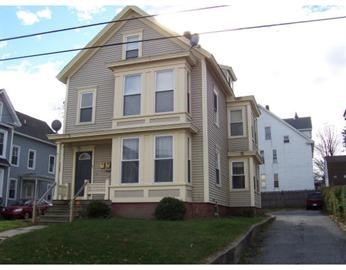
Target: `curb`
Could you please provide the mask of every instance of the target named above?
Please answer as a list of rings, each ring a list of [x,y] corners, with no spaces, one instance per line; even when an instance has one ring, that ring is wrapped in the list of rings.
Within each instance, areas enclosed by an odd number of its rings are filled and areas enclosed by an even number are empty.
[[[252,225],[248,231],[236,241],[231,243],[231,244],[221,251],[211,256],[206,259],[206,264],[237,264],[241,258],[242,252],[253,242],[254,238],[263,227],[268,224],[274,221],[276,217],[271,215],[264,220],[259,223]]]

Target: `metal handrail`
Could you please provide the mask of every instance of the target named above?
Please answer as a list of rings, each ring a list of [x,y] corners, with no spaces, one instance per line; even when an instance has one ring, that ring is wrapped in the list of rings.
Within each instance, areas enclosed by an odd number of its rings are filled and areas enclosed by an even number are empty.
[[[44,194],[43,194],[39,200],[37,200],[37,204],[39,204],[50,191],[56,186],[56,182],[54,182],[53,185],[50,186]]]
[[[71,198],[70,203],[70,210],[69,221],[72,222],[73,220],[73,208],[75,199],[76,199],[89,183],[89,180],[85,180],[84,183],[73,197]]]

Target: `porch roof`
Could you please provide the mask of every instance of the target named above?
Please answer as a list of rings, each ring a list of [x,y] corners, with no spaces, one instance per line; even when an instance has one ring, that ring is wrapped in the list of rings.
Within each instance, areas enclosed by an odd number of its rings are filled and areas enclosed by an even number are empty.
[[[45,181],[50,182],[54,181],[54,177],[52,175],[52,177],[44,175],[41,175],[33,173],[27,173],[29,174],[24,174],[19,177],[23,180],[32,180]]]

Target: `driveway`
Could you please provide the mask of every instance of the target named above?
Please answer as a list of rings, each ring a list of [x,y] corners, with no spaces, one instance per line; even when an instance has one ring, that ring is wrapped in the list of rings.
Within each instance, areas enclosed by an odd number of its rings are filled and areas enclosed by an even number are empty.
[[[279,211],[271,213],[276,216],[276,219],[261,235],[255,251],[249,253],[256,253],[253,255],[248,255],[244,262],[256,264],[346,264],[346,233],[339,229],[335,223],[330,220],[328,216],[322,215],[320,211],[292,210],[286,211]]]

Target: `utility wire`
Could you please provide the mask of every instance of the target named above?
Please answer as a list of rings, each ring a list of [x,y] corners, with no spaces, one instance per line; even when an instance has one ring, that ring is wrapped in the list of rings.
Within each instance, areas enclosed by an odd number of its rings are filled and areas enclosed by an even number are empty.
[[[133,43],[144,42],[156,41],[160,40],[176,38],[183,37],[183,35],[176,35],[172,36],[168,36],[156,38],[139,40],[137,41],[133,41],[113,43],[100,45],[90,46],[81,48],[71,49],[56,51],[28,55],[6,58],[0,59],[0,62],[28,58],[64,53],[78,51],[107,47],[116,46]],[[337,17],[333,17],[316,19],[296,21],[262,25],[233,28],[218,30],[209,31],[197,33],[200,35],[220,33],[247,30],[256,29],[273,27],[289,25],[307,23],[326,21],[342,19],[346,19],[346,16],[341,16]]]
[[[83,25],[78,26],[52,30],[48,31],[40,32],[29,34],[11,37],[4,38],[0,39],[0,42],[5,41],[20,39],[32,37],[42,35],[55,33],[85,28],[103,25],[106,24],[115,23],[140,19],[154,17],[161,15],[192,12],[206,10],[220,8],[229,7],[229,5],[219,5],[215,6],[211,6],[198,8],[183,10],[172,12],[161,13],[149,15],[133,17],[124,19],[114,20],[96,23]]]

